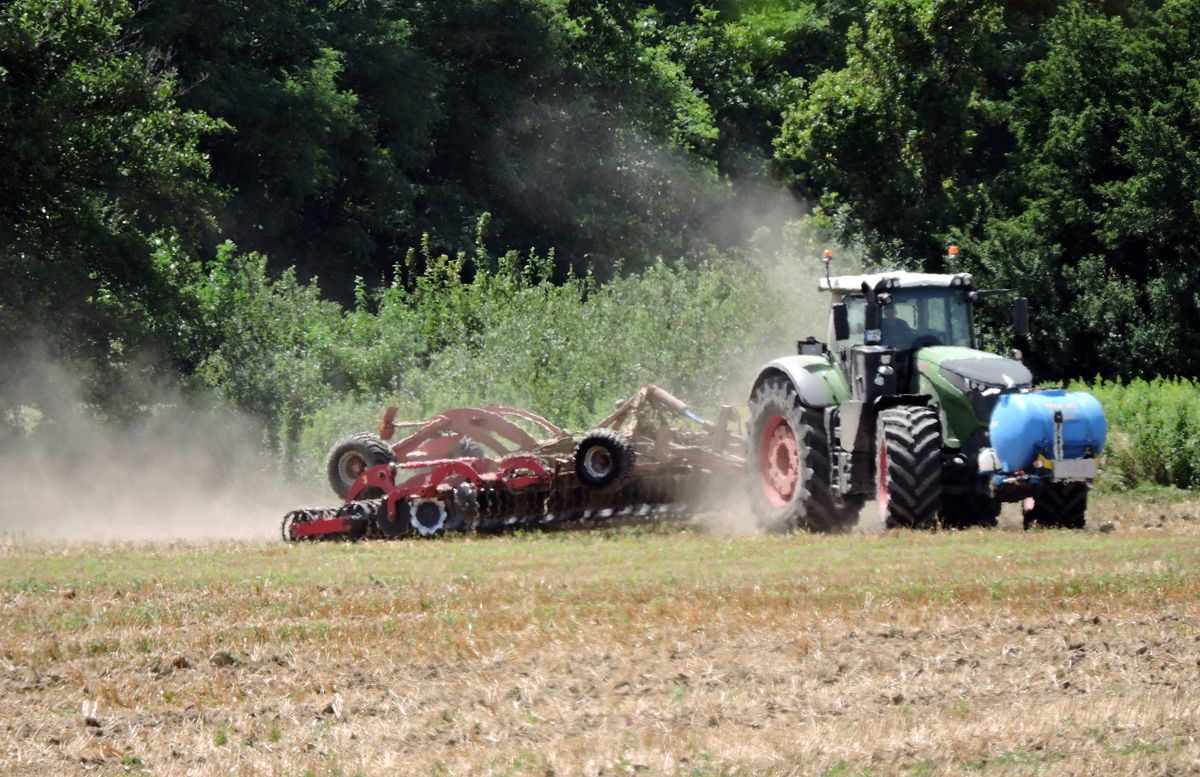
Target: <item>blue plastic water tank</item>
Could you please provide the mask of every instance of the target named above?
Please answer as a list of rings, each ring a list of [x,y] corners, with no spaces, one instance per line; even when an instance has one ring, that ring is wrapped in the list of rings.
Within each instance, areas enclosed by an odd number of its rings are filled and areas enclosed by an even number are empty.
[[[1100,402],[1087,392],[1066,392],[1062,388],[1001,395],[991,416],[990,431],[992,446],[998,452],[1004,472],[1028,471],[1039,453],[1053,459],[1055,432],[1054,416],[1056,411],[1063,412],[1063,457],[1069,459],[1082,458],[1088,452],[1098,457],[1102,451],[1106,436],[1106,420]]]

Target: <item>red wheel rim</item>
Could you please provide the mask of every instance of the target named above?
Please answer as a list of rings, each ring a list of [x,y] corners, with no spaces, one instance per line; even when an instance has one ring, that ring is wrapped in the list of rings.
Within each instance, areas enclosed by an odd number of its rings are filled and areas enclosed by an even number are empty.
[[[880,440],[877,485],[877,502],[880,519],[886,521],[888,510],[888,493],[887,486],[888,462],[885,445]]]
[[[792,500],[798,486],[800,472],[798,451],[795,433],[784,415],[778,415],[770,418],[765,424],[761,438],[759,456],[759,470],[764,492],[770,503],[777,507],[784,507]]]

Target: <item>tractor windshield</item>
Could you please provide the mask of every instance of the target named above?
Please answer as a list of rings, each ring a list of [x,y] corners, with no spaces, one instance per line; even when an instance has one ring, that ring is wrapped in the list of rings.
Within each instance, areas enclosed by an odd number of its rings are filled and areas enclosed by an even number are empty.
[[[890,289],[891,303],[884,306],[881,315],[882,344],[902,351],[934,345],[972,346],[972,332],[967,292],[958,288],[934,287],[905,288]],[[862,344],[864,335],[865,301],[861,293],[844,296],[849,316],[851,336],[845,345]]]

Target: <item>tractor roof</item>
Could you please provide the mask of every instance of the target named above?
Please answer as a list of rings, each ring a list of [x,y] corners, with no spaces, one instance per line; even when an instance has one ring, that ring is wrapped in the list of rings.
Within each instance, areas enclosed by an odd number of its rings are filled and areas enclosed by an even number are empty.
[[[818,290],[833,291],[861,292],[863,283],[874,289],[882,281],[886,281],[885,288],[899,288],[934,287],[938,288],[953,287],[972,287],[973,279],[970,273],[936,274],[894,270],[858,275],[836,276],[829,278],[820,278],[818,282]]]

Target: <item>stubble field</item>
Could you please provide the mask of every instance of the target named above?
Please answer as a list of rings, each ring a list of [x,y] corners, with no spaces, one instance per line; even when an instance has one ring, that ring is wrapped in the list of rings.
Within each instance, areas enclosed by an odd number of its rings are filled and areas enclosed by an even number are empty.
[[[825,774],[1200,774],[1200,502],[1108,501],[1096,505],[1092,531],[892,532],[841,536],[731,537],[680,527],[431,541],[287,546],[271,541],[156,544],[70,544],[11,539],[0,546],[0,772],[7,774],[96,773],[203,774]]]

